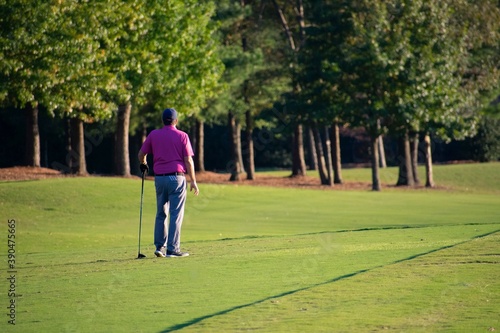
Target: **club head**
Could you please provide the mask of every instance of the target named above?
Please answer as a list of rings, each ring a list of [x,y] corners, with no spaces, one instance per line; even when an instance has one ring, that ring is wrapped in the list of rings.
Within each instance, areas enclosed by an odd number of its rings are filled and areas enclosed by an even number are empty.
[[[146,255],[139,253],[137,259],[141,259],[146,258]]]

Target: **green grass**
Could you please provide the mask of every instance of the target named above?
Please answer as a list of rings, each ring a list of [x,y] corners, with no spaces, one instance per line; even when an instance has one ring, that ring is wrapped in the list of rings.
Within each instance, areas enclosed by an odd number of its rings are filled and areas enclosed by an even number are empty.
[[[434,179],[437,186],[443,188],[448,188],[455,191],[482,193],[500,193],[500,162],[491,162],[493,163],[469,164],[439,165],[433,165]],[[342,177],[345,182],[371,182],[371,169],[367,168],[351,168],[342,170]],[[398,167],[389,167],[380,169],[380,179],[383,185],[392,185],[396,184],[398,176]],[[286,177],[290,175],[290,171],[267,171],[262,174]],[[419,165],[418,172],[421,184],[425,185],[425,168]],[[308,175],[319,177],[317,171],[308,171]]]
[[[480,169],[490,164],[466,165],[475,175],[477,183],[461,187],[467,177],[453,166],[443,166],[441,171],[449,176],[449,187],[460,190],[392,190],[379,193],[364,191],[330,191],[202,184],[200,197],[189,196],[183,228],[183,248],[191,253],[191,257],[179,259],[153,259],[152,232],[155,202],[153,181],[145,183],[142,250],[149,258],[136,261],[140,190],[140,180],[101,177],[72,178],[0,183],[0,208],[3,220],[16,219],[17,320],[15,328],[8,326],[6,316],[0,324],[0,331],[37,332],[225,332],[246,331],[273,332],[363,332],[387,330],[397,332],[487,332],[489,328],[499,329],[500,285],[498,278],[500,250],[499,185],[494,181],[482,179],[495,172]],[[2,279],[2,309],[7,313],[7,280]],[[6,273],[7,239],[4,243],[3,268]],[[4,222],[0,230],[5,236],[7,229]]]

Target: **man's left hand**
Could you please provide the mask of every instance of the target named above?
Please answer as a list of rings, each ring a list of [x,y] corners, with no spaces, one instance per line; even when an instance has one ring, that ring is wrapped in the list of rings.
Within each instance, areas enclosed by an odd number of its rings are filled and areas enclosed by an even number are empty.
[[[190,191],[193,191],[194,189],[194,193],[197,197],[199,193],[199,189],[197,185],[196,181],[191,181],[190,186]]]
[[[147,173],[149,172],[149,168],[147,164],[143,163],[140,165],[140,169],[141,173]]]

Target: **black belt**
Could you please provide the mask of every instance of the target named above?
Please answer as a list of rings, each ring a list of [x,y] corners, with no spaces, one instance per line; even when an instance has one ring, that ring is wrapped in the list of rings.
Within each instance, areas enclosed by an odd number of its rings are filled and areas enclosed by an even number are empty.
[[[155,174],[155,176],[184,176],[186,175],[182,172],[172,172],[174,173],[159,174]]]

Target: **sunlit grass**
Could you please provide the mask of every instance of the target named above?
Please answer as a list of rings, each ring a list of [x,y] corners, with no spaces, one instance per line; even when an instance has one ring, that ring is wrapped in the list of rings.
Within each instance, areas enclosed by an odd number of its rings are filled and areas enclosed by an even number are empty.
[[[191,257],[179,259],[154,259],[152,240],[155,199],[153,181],[145,181],[142,251],[147,259],[137,260],[140,179],[93,177],[0,183],[0,207],[4,220],[16,220],[17,319],[15,332],[116,332],[165,332],[169,331],[226,332],[249,330],[262,332],[333,331],[373,331],[390,329],[394,331],[484,331],[492,327],[498,329],[499,281],[497,277],[500,221],[498,215],[500,200],[494,180],[484,179],[467,192],[455,182],[494,175],[498,163],[480,165],[435,167],[436,177],[443,171],[449,178],[449,189],[426,191],[322,191],[298,189],[202,184],[200,197],[189,195],[182,235],[182,248],[190,252]],[[346,178],[357,179],[370,170],[345,170]],[[4,279],[2,303],[8,305],[7,285]],[[5,320],[0,323],[0,331],[11,331]],[[485,168],[460,176],[475,168]],[[5,222],[0,229],[7,235]]]
[[[447,165],[434,165],[433,168],[435,184],[440,188],[452,189],[458,191],[500,193],[500,162],[492,162],[490,163],[459,164]],[[371,183],[371,168],[344,168],[342,171],[342,179],[346,182],[362,182]],[[380,179],[382,184],[389,185],[395,185],[397,181],[399,171],[397,167],[380,168]],[[285,177],[290,175],[290,171],[286,170],[271,171],[267,170],[260,173],[280,177]],[[424,166],[419,166],[418,171],[419,179],[421,185],[425,185],[426,176]],[[312,170],[308,170],[307,175],[319,178],[317,171]]]

